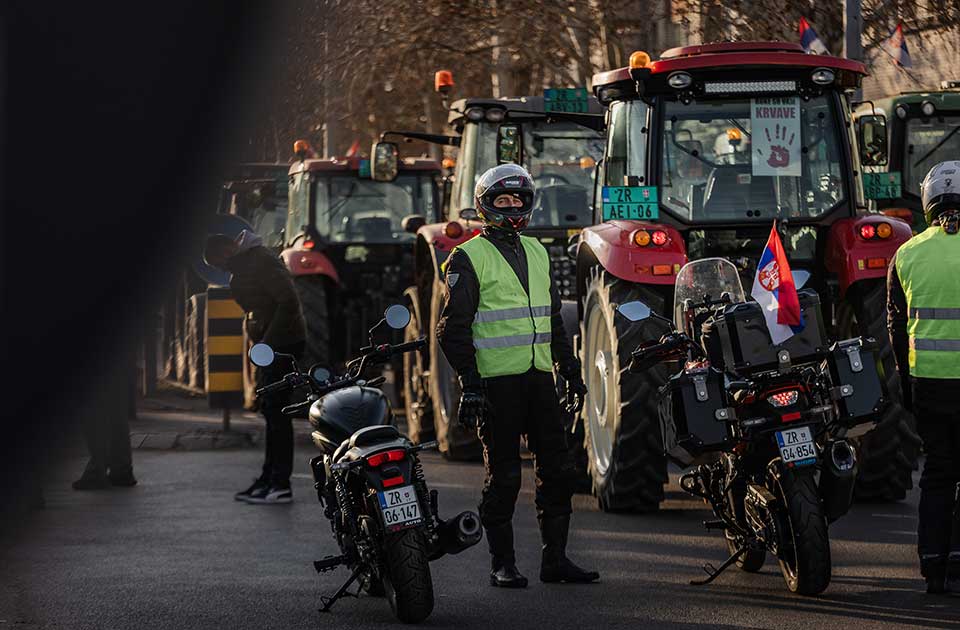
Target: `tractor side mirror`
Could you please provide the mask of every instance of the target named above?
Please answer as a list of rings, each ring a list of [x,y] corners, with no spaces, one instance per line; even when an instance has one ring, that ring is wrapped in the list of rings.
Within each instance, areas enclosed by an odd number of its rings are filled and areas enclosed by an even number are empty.
[[[885,166],[888,161],[888,151],[886,121],[885,116],[877,114],[859,116],[857,123],[860,159],[863,166]]]
[[[418,214],[412,214],[404,217],[401,222],[401,227],[404,231],[415,235],[420,228],[421,227],[426,224],[426,217]]]
[[[390,142],[377,142],[373,145],[372,154],[373,158],[370,165],[371,169],[371,179],[375,181],[384,182],[392,182],[397,178],[399,170],[399,149],[397,144]]]
[[[503,124],[499,126],[497,134],[497,158],[498,164],[512,163],[517,164],[522,164],[522,134],[520,126],[516,124]]]

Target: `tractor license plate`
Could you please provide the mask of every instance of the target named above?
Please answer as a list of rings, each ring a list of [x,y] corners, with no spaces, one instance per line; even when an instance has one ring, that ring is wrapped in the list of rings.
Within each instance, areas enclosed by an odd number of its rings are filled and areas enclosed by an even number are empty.
[[[814,464],[817,460],[816,448],[810,427],[800,427],[776,432],[776,438],[780,451],[782,461],[789,466],[794,467]]]
[[[422,520],[418,497],[413,485],[409,485],[377,492],[385,525],[390,532],[419,524]]]

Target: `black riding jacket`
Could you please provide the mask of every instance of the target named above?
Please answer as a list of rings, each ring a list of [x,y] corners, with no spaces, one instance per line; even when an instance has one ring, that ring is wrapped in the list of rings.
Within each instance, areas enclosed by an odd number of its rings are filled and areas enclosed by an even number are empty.
[[[457,249],[447,260],[444,287],[443,306],[436,332],[442,351],[451,365],[461,377],[474,377],[478,374],[471,327],[478,307],[480,291],[479,281],[467,254]],[[551,344],[552,358],[561,374],[577,369],[571,345],[567,336],[561,315],[561,299],[552,277],[550,283],[551,305]],[[525,291],[529,294],[528,267],[525,252],[517,234],[501,230],[486,228],[478,238],[484,238],[494,245],[516,274]]]

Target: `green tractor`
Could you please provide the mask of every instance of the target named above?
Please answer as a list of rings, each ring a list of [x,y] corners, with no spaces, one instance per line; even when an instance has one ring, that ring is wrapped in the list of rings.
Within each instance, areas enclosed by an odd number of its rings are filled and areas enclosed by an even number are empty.
[[[860,104],[856,111],[856,117],[861,145],[888,145],[889,159],[865,162],[869,175],[864,184],[865,197],[874,201],[880,212],[909,221],[915,234],[926,228],[920,201],[920,184],[928,171],[939,162],[957,158],[960,154],[960,81],[942,81],[940,91],[911,91]],[[886,117],[886,131],[877,124],[881,115]]]

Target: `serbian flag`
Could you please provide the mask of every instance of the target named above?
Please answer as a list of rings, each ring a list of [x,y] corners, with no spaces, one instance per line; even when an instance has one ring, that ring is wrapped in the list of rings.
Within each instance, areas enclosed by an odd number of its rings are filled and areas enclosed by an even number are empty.
[[[897,65],[903,68],[912,68],[912,62],[907,47],[902,27],[902,23],[898,23],[897,27],[892,33],[885,45],[889,53]]]
[[[800,17],[799,25],[800,43],[806,52],[810,54],[828,55],[829,51],[820,39],[814,30],[804,17]]]
[[[358,139],[355,139],[348,149],[346,153],[345,157],[354,157],[358,155],[360,148],[360,143]]]
[[[762,253],[751,293],[752,297],[761,305],[773,344],[780,344],[802,330],[805,325],[803,319],[796,288],[785,252],[774,222],[768,241]]]

